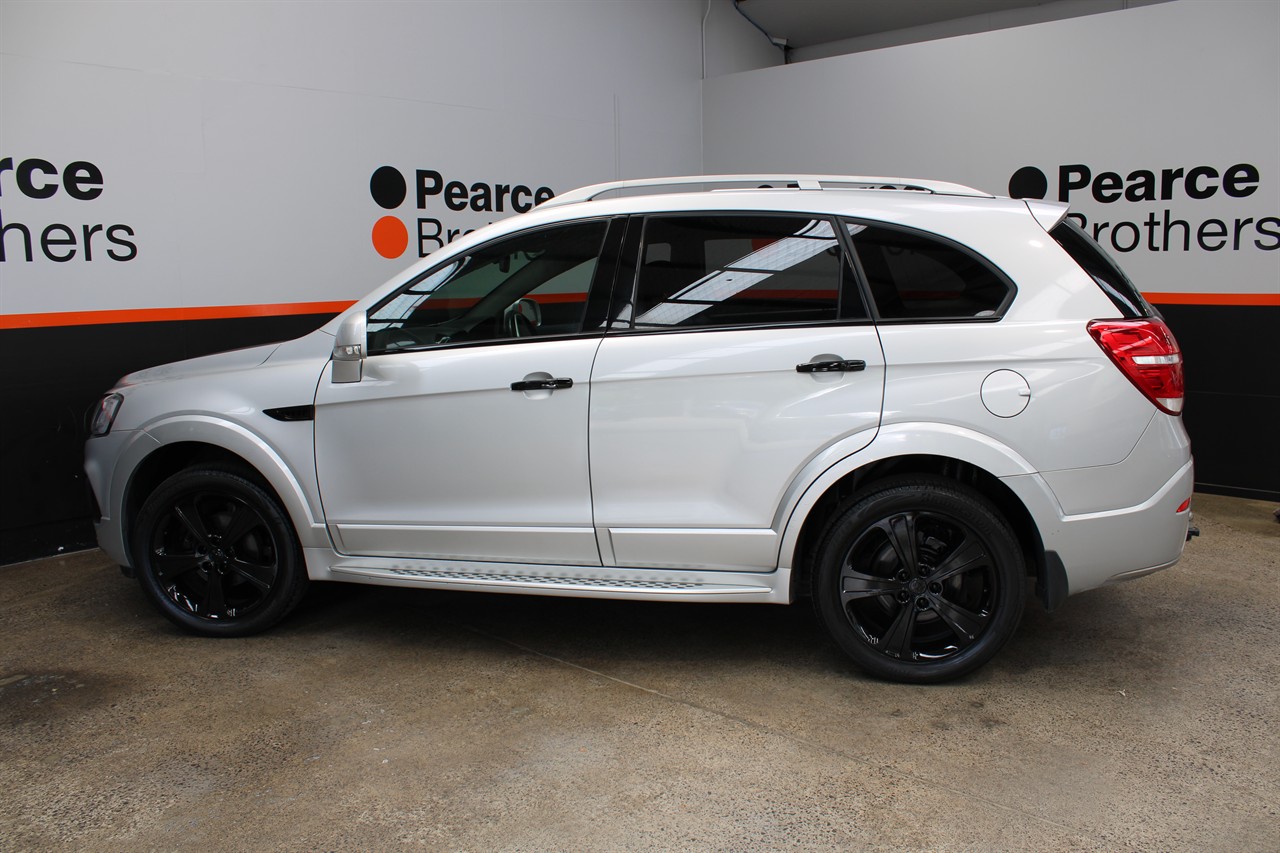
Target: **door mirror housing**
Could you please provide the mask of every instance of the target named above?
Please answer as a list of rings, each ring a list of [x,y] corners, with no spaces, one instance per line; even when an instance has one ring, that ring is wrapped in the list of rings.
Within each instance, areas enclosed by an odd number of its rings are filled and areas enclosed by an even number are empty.
[[[337,330],[332,356],[332,383],[352,383],[361,381],[366,342],[366,314],[362,311],[358,311],[344,319]]]

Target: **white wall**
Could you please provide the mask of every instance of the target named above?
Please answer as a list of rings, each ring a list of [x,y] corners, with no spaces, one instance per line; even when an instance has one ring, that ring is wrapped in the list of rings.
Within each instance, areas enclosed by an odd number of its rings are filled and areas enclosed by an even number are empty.
[[[1208,199],[1189,198],[1179,184],[1170,199],[1098,202],[1087,189],[1069,193],[1069,202],[1094,225],[1108,224],[1099,234],[1145,292],[1280,295],[1280,2],[1177,0],[1157,5],[752,71],[708,80],[704,87],[704,165],[708,172],[798,171],[927,177],[957,181],[1006,195],[1013,172],[1030,165],[1047,174],[1049,198],[1057,198],[1059,168],[1076,164],[1128,178],[1133,172],[1206,166],[1222,172],[1240,163],[1256,167],[1260,178],[1248,196],[1232,198],[1220,189]],[[1184,251],[1181,226],[1172,226],[1169,251],[1165,246],[1165,215],[1188,224],[1191,246]],[[1126,251],[1136,233],[1141,241]]]
[[[702,0],[471,0],[467,2],[32,2],[4,0],[0,4],[0,159],[48,161],[61,176],[71,162],[84,161],[102,172],[77,172],[81,195],[100,189],[98,197],[78,201],[41,169],[28,173],[27,186],[55,194],[42,200],[26,197],[14,169],[0,172],[0,220],[25,227],[34,246],[28,262],[21,228],[4,234],[5,261],[0,266],[0,326],[44,325],[41,313],[350,300],[414,260],[418,218],[441,220],[446,228],[472,228],[506,213],[451,212],[437,196],[417,211],[413,188],[415,170],[437,170],[448,180],[564,189],[611,178],[700,172]],[[409,198],[396,209],[384,210],[371,199],[369,177],[384,164],[399,170],[409,182]],[[389,261],[374,251],[370,230],[382,215],[399,218],[411,235],[406,254]],[[752,56],[750,36],[716,31],[716,63],[742,66],[734,51]]]

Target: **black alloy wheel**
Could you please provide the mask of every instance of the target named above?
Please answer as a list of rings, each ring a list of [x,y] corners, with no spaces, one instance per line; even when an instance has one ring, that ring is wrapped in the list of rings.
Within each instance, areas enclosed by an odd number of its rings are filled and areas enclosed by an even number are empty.
[[[305,592],[307,580],[300,549],[290,521],[274,495],[252,480],[248,471],[209,469],[187,469],[168,478],[144,503],[134,528],[138,575],[143,590],[166,617],[187,630],[213,636],[243,636],[270,628],[292,610]]]
[[[959,484],[940,478],[922,476],[887,480],[873,485],[830,523],[817,552],[818,561],[813,577],[815,607],[832,638],[864,671],[889,680],[917,683],[945,681],[971,672],[990,660],[1012,635],[1024,609],[1026,579],[1022,554],[1014,534],[995,508],[979,494]]]

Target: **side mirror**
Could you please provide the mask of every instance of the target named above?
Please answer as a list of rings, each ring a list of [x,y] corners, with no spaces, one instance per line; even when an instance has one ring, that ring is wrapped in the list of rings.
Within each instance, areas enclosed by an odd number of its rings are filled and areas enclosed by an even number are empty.
[[[343,320],[337,331],[332,357],[332,383],[352,383],[361,381],[366,341],[366,314],[361,310]]]

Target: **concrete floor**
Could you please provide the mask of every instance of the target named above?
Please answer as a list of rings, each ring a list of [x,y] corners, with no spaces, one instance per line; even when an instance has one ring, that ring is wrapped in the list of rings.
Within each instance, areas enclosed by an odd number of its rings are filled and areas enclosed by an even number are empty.
[[[0,850],[718,850],[801,849],[930,850],[1278,850],[1280,842],[1280,532],[1268,503],[1198,496],[1197,522],[1203,531],[1178,567],[1145,579],[1076,596],[1052,615],[1030,605],[1018,634],[994,663],[960,684],[912,688],[867,680],[825,642],[807,607],[640,604],[327,586],[315,591],[288,623],[260,638],[215,641],[184,636],[149,609],[139,590],[95,551],[0,568]]]

